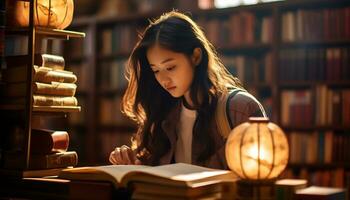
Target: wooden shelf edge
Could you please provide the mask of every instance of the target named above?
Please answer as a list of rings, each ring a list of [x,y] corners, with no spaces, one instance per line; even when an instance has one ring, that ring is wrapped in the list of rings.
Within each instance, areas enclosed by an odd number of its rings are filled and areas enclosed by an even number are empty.
[[[34,170],[30,170],[12,169],[0,169],[0,177],[7,178],[20,178],[18,179],[27,178],[41,177],[50,176],[57,176],[64,168],[54,168],[56,169],[52,169]]]
[[[79,112],[81,111],[81,107],[79,106],[33,106],[33,112]]]
[[[289,163],[287,166],[287,168],[300,168],[317,169],[324,169],[341,168],[350,168],[350,163]]]
[[[39,27],[36,27],[36,30],[37,34],[45,35],[50,36],[61,38],[66,38],[68,40],[70,38],[83,38],[85,37],[85,33],[81,32],[65,30],[55,29]]]
[[[332,126],[322,126],[318,125],[312,126],[297,126],[285,125],[281,125],[281,128],[286,131],[306,131],[304,132],[313,131],[328,131],[333,130],[331,131],[338,130],[350,130],[350,126],[344,126],[340,125]]]
[[[56,29],[51,28],[39,27],[35,27],[35,33],[39,35],[42,35],[51,37],[59,39],[63,39],[68,40],[71,38],[84,38],[86,33],[73,31]],[[14,35],[12,34],[19,35],[25,35],[29,34],[31,30],[30,31],[29,27],[13,27],[9,28],[6,28],[5,30],[5,34]]]

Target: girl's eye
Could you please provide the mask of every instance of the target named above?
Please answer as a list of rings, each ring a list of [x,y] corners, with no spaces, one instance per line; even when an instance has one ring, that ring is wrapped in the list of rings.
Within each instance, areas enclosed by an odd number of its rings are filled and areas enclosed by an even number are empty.
[[[154,74],[156,74],[160,71],[158,70],[153,71]]]
[[[174,69],[176,67],[174,66],[170,67],[168,67],[167,70],[170,71]]]

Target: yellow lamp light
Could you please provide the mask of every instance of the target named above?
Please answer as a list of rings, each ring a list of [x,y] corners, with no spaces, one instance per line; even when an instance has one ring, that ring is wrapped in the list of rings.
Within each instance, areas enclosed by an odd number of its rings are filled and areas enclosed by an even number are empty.
[[[285,168],[288,162],[289,152],[288,141],[283,131],[276,124],[269,122],[268,118],[251,117],[249,121],[238,126],[230,132],[226,145],[226,158],[229,168],[234,171],[237,175],[243,179],[254,180],[263,180],[276,178]]]
[[[73,16],[74,7],[73,0],[37,0],[36,11],[34,14],[34,22],[35,26],[63,29],[67,27],[71,23]],[[10,0],[6,0],[7,16],[7,25],[10,26],[21,27],[25,27],[29,25],[29,2]]]

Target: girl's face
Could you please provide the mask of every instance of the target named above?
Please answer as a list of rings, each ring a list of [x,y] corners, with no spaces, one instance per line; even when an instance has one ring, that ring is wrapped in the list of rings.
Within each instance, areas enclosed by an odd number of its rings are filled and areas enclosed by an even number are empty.
[[[167,91],[174,97],[179,97],[184,96],[189,103],[189,95],[190,87],[192,83],[194,75],[194,66],[189,57],[184,54],[175,52],[162,47],[158,45],[154,45],[147,50],[147,58],[151,68],[154,73],[156,79],[163,88]]]

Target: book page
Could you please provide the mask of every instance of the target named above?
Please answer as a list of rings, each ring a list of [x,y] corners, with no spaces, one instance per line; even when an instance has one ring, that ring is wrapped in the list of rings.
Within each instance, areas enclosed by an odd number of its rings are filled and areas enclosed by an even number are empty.
[[[63,170],[59,175],[60,178],[68,179],[73,180],[78,180],[101,181],[109,181],[113,183],[116,188],[121,187],[120,183],[123,176],[128,173],[132,171],[136,171],[140,169],[147,168],[149,168],[149,166],[139,165],[106,165],[108,166],[86,167],[81,167],[70,169]]]
[[[141,169],[136,171],[139,173],[132,173],[126,174],[122,181],[122,185],[125,185],[129,182],[135,181],[142,182],[146,182],[158,184],[162,184],[172,186],[187,186],[194,187],[198,184],[201,184],[201,182],[213,180],[236,180],[237,176],[231,171],[225,170],[213,169],[189,164],[181,163],[177,163],[175,164],[171,164]]]
[[[128,183],[133,181],[173,186],[194,187],[198,184],[208,181],[217,180],[236,180],[237,176],[232,171],[212,169],[188,164],[176,163],[177,164],[172,164],[153,167],[140,165],[112,165],[93,167],[83,167],[72,169],[63,170],[58,177],[74,180],[95,180],[110,181],[114,183],[115,187],[127,187]]]

